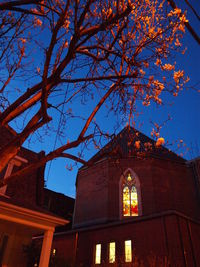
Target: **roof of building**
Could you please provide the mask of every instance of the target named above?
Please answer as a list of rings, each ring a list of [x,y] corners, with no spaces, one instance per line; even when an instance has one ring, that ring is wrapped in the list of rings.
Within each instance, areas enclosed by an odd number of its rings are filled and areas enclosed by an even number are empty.
[[[70,220],[72,217],[73,212],[74,208],[75,199],[65,195],[64,194],[53,191],[46,188],[44,188],[44,207],[48,209],[51,212],[65,218]]]
[[[1,195],[0,193],[0,201],[3,202],[23,208],[31,210],[42,213],[47,214],[51,216],[54,216],[59,218],[63,218],[63,217],[56,214],[41,207],[42,206],[35,205],[32,203],[31,203],[24,201],[23,202],[17,199],[11,198],[6,195]]]
[[[43,230],[47,230],[49,229],[54,230],[54,227],[59,226],[65,225],[65,224],[69,223],[69,221],[56,215],[51,213],[44,210],[39,207],[28,207],[23,203],[17,203],[12,199],[5,196],[0,196],[0,220],[6,221],[6,223],[7,223],[11,222],[13,227],[14,227],[13,223],[15,223],[30,227],[30,229],[35,228],[37,228]]]
[[[58,226],[60,227],[56,228],[56,232],[59,232],[68,230],[72,228],[72,224],[73,214],[74,209],[75,199],[65,195],[64,194],[53,191],[46,188],[44,188],[44,203],[43,207],[49,211],[57,216],[67,219],[70,222],[64,226]]]
[[[186,160],[176,154],[163,146],[156,146],[156,141],[155,141],[139,131],[133,128],[134,127],[127,126],[118,134],[107,144],[97,153],[91,158],[88,162],[94,163],[103,159],[108,158],[120,158],[149,156],[156,157],[164,159],[172,160],[184,163]]]

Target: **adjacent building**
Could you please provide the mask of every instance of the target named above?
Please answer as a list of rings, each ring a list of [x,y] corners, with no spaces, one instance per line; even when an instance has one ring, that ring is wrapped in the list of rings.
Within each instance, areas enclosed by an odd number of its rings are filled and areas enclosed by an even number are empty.
[[[5,267],[27,267],[27,259],[26,248],[31,243],[33,235],[44,234],[42,241],[42,248],[38,267],[46,267],[48,266],[51,249],[51,245],[54,231],[56,226],[61,226],[67,224],[68,220],[57,216],[42,208],[44,195],[44,167],[36,168],[29,176],[21,177],[17,180],[10,181],[7,185],[0,187],[0,266]],[[20,152],[12,159],[0,175],[0,179],[6,179],[14,172],[26,166],[26,164],[39,160],[45,153],[36,153],[25,148],[21,148]],[[16,136],[16,132],[9,127],[0,127],[0,148],[10,141]]]

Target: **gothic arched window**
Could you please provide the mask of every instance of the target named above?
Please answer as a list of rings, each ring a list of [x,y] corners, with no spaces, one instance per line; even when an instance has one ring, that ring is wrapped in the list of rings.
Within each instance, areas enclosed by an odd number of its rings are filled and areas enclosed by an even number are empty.
[[[132,176],[130,172],[127,172],[126,175],[124,175],[122,183],[122,193],[123,211],[123,216],[137,216],[139,215],[138,208],[138,194],[136,186],[136,181],[133,175]]]

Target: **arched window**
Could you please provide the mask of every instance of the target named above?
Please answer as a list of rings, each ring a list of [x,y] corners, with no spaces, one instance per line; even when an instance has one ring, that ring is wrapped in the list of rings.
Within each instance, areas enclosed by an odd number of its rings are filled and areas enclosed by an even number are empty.
[[[122,207],[122,216],[124,217],[137,216],[141,214],[141,203],[139,203],[140,201],[140,191],[139,181],[137,177],[132,171],[128,169],[122,176],[120,185],[121,187],[121,196],[120,198],[122,202],[121,209]]]

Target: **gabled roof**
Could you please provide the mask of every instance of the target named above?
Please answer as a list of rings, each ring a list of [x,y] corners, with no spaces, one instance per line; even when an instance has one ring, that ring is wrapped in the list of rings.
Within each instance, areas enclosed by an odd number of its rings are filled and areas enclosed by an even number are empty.
[[[132,127],[127,126],[96,154],[88,162],[94,163],[101,160],[105,158],[120,158],[148,156],[152,156],[164,159],[167,159],[182,162],[184,163],[186,160],[176,154],[163,146],[156,146],[156,141],[155,141],[137,130]]]

